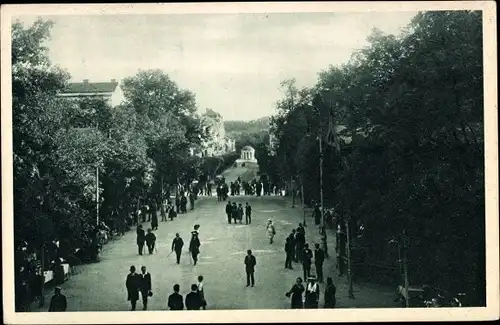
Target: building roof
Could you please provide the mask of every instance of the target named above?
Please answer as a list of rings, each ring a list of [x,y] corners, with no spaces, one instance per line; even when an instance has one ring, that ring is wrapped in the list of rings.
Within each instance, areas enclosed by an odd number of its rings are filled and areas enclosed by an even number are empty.
[[[119,83],[113,80],[110,82],[90,82],[86,81],[82,82],[70,83],[68,85],[65,89],[60,92],[64,94],[79,93],[111,93],[115,91]]]
[[[254,151],[256,150],[252,147],[250,146],[246,146],[241,149],[244,151]]]
[[[205,114],[203,114],[210,117],[219,118],[222,116],[220,114],[209,108],[207,108]]]

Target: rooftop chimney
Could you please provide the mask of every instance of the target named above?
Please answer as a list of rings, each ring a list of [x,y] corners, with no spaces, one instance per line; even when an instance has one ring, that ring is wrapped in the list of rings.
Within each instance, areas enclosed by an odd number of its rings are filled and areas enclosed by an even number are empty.
[[[88,83],[90,81],[88,79],[84,79],[83,81],[84,83]]]

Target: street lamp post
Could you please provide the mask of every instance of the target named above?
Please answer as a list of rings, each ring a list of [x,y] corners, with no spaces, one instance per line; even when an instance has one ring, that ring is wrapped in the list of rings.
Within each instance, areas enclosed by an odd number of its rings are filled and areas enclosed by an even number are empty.
[[[346,229],[347,233],[347,243],[348,273],[348,297],[352,299],[354,299],[353,288],[352,273],[351,250],[351,235],[350,233],[351,229],[350,227],[351,219],[349,216],[347,219],[347,225]]]

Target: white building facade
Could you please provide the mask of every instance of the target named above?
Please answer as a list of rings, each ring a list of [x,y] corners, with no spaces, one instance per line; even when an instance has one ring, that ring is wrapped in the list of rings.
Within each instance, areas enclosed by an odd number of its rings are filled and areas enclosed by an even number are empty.
[[[114,107],[121,103],[123,99],[123,94],[120,87],[118,82],[114,79],[112,79],[108,82],[90,82],[86,79],[81,82],[77,82],[69,83],[67,87],[58,94],[59,97],[74,99],[93,98],[101,98],[105,100],[111,107]]]

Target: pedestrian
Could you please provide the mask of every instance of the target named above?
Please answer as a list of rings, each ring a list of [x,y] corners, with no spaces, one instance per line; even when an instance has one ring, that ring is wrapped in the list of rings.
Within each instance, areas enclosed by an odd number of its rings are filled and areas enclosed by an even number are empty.
[[[174,206],[170,205],[169,204],[168,215],[168,216],[171,221],[175,218],[177,213],[176,212]]]
[[[305,289],[302,283],[303,282],[302,278],[298,277],[295,284],[292,287],[289,292],[286,293],[286,296],[289,297],[291,296],[291,308],[294,309],[300,309],[304,308],[303,303],[303,294],[305,290]]]
[[[325,254],[318,243],[316,243],[315,246],[314,259],[317,277],[318,277],[318,282],[321,283],[323,282],[323,265],[325,258]]]
[[[331,277],[327,277],[327,286],[325,290],[324,304],[324,308],[335,308],[336,304],[336,288]]]
[[[319,286],[316,282],[316,277],[313,275],[308,278],[309,282],[306,287],[305,296],[305,308],[313,309],[314,308],[318,308],[320,291],[319,290]]]
[[[222,186],[220,185],[216,187],[217,199],[218,201],[222,201]]]
[[[244,260],[246,274],[247,282],[247,287],[251,285],[253,287],[254,287],[255,283],[254,275],[256,263],[256,257],[252,255],[252,251],[251,250],[247,250],[247,255]]]
[[[305,241],[305,231],[304,233],[301,229],[301,224],[299,224],[299,226],[296,231],[295,238],[296,245],[297,259],[300,262],[302,262],[302,257],[304,249]]]
[[[251,224],[251,218],[252,208],[248,203],[247,201],[246,203],[245,210],[245,214],[246,224]]]
[[[190,207],[191,210],[195,210],[194,209],[195,196],[192,191],[189,195]]]
[[[240,224],[242,223],[243,215],[244,215],[244,211],[241,202],[238,207],[238,218],[240,222]]]
[[[142,225],[138,225],[137,228],[136,232],[137,236],[136,243],[137,241],[138,251],[139,255],[143,255],[143,251],[145,239],[145,233],[143,229],[142,230]]]
[[[181,211],[183,214],[187,213],[187,199],[184,193],[183,192],[180,200],[181,202]]]
[[[287,237],[286,239],[285,248],[285,252],[286,256],[285,261],[285,269],[293,269],[292,264],[293,252],[292,250],[293,244],[291,241],[290,237]]]
[[[268,221],[266,225],[266,232],[270,242],[270,244],[273,244],[273,239],[276,233],[274,225],[272,219],[268,219]]]
[[[139,276],[135,273],[136,269],[134,265],[130,267],[130,272],[127,276],[126,280],[127,296],[128,294],[127,300],[131,302],[131,311],[135,311],[136,307],[136,303],[139,298]]]
[[[302,255],[302,261],[304,278],[306,279],[310,276],[311,262],[313,255],[312,251],[310,250],[308,245],[307,242],[304,246],[303,252]]]
[[[232,205],[230,201],[228,201],[228,203],[226,205],[225,212],[226,210],[227,219],[229,224],[231,224],[232,209]]]
[[[198,254],[200,253],[199,248],[201,245],[201,244],[198,237],[198,233],[195,231],[192,232],[192,237],[190,241],[189,248],[189,252],[191,253],[193,261],[193,264],[196,265],[198,260]]]
[[[207,304],[204,293],[203,279],[204,279],[202,275],[198,276],[198,285],[197,283],[198,289],[198,293],[200,297],[201,303],[202,301],[202,306],[203,310],[207,310],[206,309]]]
[[[168,297],[168,301],[167,305],[170,309],[171,310],[183,310],[184,308],[183,298],[181,294],[179,294],[180,288],[179,284],[175,284],[173,287],[174,293],[173,293]]]
[[[192,284],[191,287],[191,291],[188,295],[187,293],[185,301],[187,311],[188,310],[198,310],[203,306],[202,302],[198,293],[198,288],[197,284]]]
[[[153,203],[152,206],[151,214],[152,214],[151,222],[151,226],[152,230],[158,230],[158,213],[156,204]]]
[[[232,218],[235,224],[237,223],[239,213],[237,204],[234,202],[233,201],[231,213],[232,214]]]
[[[322,213],[321,208],[319,204],[316,204],[314,210],[313,214],[315,222],[315,225],[319,226],[321,222],[321,215]]]
[[[176,212],[177,214],[181,213],[180,207],[181,205],[181,200],[179,194],[176,194],[175,199]]]
[[[146,271],[146,267],[142,265],[141,270],[141,275],[139,275],[139,288],[141,293],[143,304],[143,310],[147,310],[148,297],[152,296],[152,288],[151,277],[150,273]]]
[[[148,251],[150,255],[153,254],[155,246],[156,238],[156,237],[153,232],[152,234],[152,229],[148,229],[147,231],[147,235],[145,237],[145,241],[148,248]]]
[[[180,265],[180,261],[182,250],[184,243],[182,239],[179,234],[180,233],[176,233],[174,240],[173,238],[172,246],[172,250],[170,251],[174,252],[175,250],[176,258],[176,263]]]
[[[67,301],[66,296],[61,293],[61,287],[57,286],[56,285],[54,292],[54,294],[51,299],[48,312],[62,312],[66,311],[67,307]]]
[[[295,235],[297,230],[293,229],[288,238],[290,239],[291,246],[291,250],[292,260],[297,263],[298,261],[296,251],[296,245],[297,247]]]
[[[233,182],[230,182],[230,195],[233,196],[235,195],[235,186]]]

